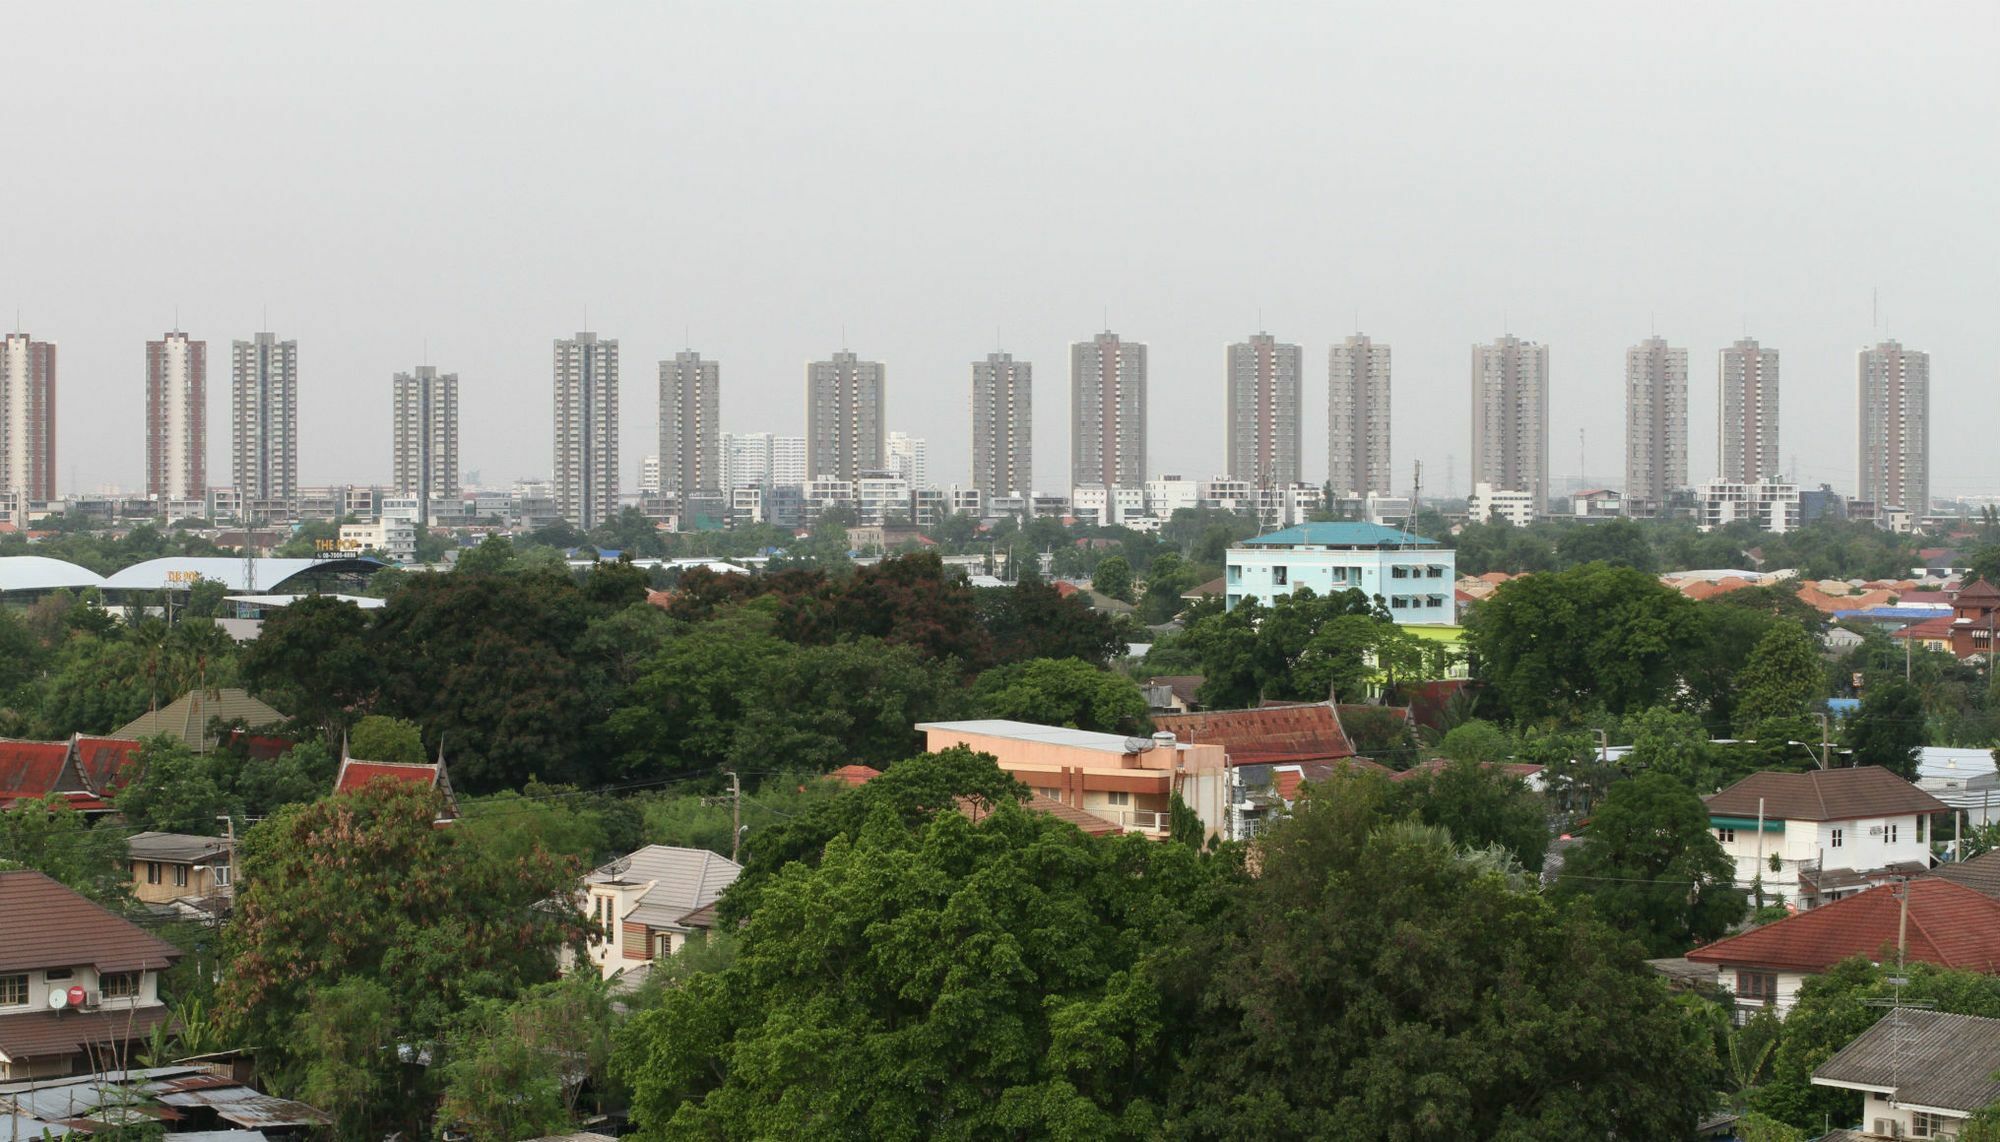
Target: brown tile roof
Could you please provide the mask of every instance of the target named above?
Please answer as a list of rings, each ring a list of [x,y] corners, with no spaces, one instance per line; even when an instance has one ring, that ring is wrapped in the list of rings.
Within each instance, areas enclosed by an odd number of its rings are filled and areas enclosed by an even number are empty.
[[[858,786],[881,775],[881,771],[863,764],[850,764],[831,771],[826,775],[850,786]]]
[[[1950,808],[1930,794],[1879,766],[1861,766],[1799,773],[1766,771],[1752,774],[1703,800],[1711,815],[1757,817],[1761,797],[1765,819],[1782,820],[1832,821],[1916,813],[1948,813]]]
[[[1392,773],[1389,780],[1400,782],[1437,774],[1453,763],[1447,758],[1432,758],[1416,764],[1404,771]],[[1518,779],[1525,780],[1542,772],[1544,767],[1536,764],[1522,763],[1482,763],[1482,768],[1498,769]]]
[[[1995,849],[1965,861],[1942,864],[1932,870],[1932,875],[1966,886],[1989,896],[2000,898],[2000,849]]]
[[[0,929],[0,972],[91,965],[102,972],[165,968],[182,956],[180,948],[151,934],[39,872],[30,870],[0,871],[0,916],[8,920]]]
[[[1902,910],[1895,885],[1883,885],[1688,952],[1689,959],[1701,962],[1809,972],[1821,971],[1857,953],[1880,961],[1894,956]],[[1960,884],[1935,876],[1909,881],[1906,957],[1940,966],[2000,974],[2000,901]]]
[[[1156,731],[1170,732],[1183,743],[1222,744],[1232,765],[1337,760],[1352,757],[1356,753],[1341,724],[1337,711],[1325,703],[1274,706],[1247,710],[1207,711],[1156,715],[1153,719]]]
[[[1224,595],[1226,588],[1224,577],[1218,577],[1192,588],[1181,596],[1184,600],[1193,601],[1206,597]]]
[[[46,1009],[22,1014],[0,1016],[0,1051],[15,1060],[76,1055],[109,1043],[113,1045],[149,1039],[155,1028],[172,1019],[171,1009],[163,1004],[127,1009],[84,1011]]]
[[[1701,601],[1733,591],[1757,585],[1748,579],[1733,576],[1715,580],[1699,580],[1687,581],[1679,584],[1679,591],[1690,600]]]
[[[1982,578],[1959,590],[1954,598],[1954,602],[1969,600],[2000,602],[2000,590]]]
[[[114,736],[124,739],[144,739],[166,733],[193,748],[212,748],[217,741],[209,732],[210,723],[219,718],[226,722],[240,720],[252,729],[282,724],[287,720],[285,715],[239,688],[219,688],[211,690],[194,690],[159,710],[150,712],[117,730]]]
[[[1895,638],[1921,641],[1944,641],[1949,639],[1954,628],[1955,620],[1950,614],[1920,621],[1890,632],[1890,637]]]
[[[1069,822],[1091,836],[1119,835],[1123,830],[1119,825],[1089,812],[1035,792],[1022,802],[1023,808]],[[970,820],[977,822],[991,815],[991,808],[978,800],[968,797],[959,797],[957,801],[960,812]]]

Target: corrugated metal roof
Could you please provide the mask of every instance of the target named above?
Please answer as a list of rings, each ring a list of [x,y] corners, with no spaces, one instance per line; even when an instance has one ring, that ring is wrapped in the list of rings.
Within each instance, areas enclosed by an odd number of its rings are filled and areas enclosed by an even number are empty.
[[[108,970],[131,970],[141,963],[161,969],[182,957],[181,949],[153,935],[35,870],[0,871],[0,915],[8,920],[0,929],[0,971],[116,964]],[[0,1026],[23,1016],[0,1017]]]
[[[69,742],[47,742],[0,739],[0,809],[17,799],[38,799],[59,789],[69,754]]]
[[[619,861],[601,867],[589,876],[590,883],[653,883],[625,919],[663,929],[678,928],[683,917],[718,899],[741,872],[740,865],[708,850],[649,844]]]
[[[162,1004],[141,1007],[84,1011],[43,1009],[26,1013],[0,1016],[0,1051],[13,1060],[74,1055],[104,1044],[117,1044],[146,1040],[156,1028],[173,1020],[171,1009]],[[89,963],[88,957],[64,962]],[[155,959],[154,967],[167,966]]]
[[[226,843],[222,838],[152,831],[146,831],[132,835],[128,842],[129,856],[134,859],[186,863],[196,863],[226,851]]]
[[[103,585],[104,578],[91,570],[66,561],[40,556],[0,556],[0,592],[78,589]]]
[[[1811,1073],[1815,1084],[1851,1084],[1887,1092],[1896,1104],[1970,1114],[2000,1100],[2000,1083],[1993,1076],[2000,1068],[2000,1019],[1907,1008],[1895,1008]]]
[[[1334,709],[1325,702],[1240,710],[1207,711],[1154,715],[1155,729],[1173,734],[1182,742],[1223,745],[1232,763],[1328,761],[1351,757],[1356,754]]]

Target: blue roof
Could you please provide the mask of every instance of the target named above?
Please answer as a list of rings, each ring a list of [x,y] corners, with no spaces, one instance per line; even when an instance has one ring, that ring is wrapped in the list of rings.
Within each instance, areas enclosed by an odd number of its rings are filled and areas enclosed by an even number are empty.
[[[1372,547],[1422,545],[1437,546],[1434,541],[1400,529],[1375,524],[1355,522],[1318,522],[1299,525],[1244,541],[1245,546],[1295,546]]]
[[[1905,619],[1922,620],[1950,615],[1953,611],[1948,605],[1938,604],[1923,605],[1883,606],[1834,612],[1834,619]]]

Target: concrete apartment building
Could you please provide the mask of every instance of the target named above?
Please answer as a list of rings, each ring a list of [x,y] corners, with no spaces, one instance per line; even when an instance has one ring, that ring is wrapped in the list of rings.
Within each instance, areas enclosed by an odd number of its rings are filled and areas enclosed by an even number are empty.
[[[1893,339],[1860,351],[1858,358],[1859,415],[1858,438],[1859,498],[1887,508],[1902,508],[1918,519],[1928,513],[1930,504],[1929,429],[1929,354],[1907,349]]]
[[[147,418],[146,441],[147,496],[156,501],[198,501],[206,491],[206,342],[193,340],[177,330],[147,344]]]
[[[54,342],[38,341],[21,332],[0,339],[0,492],[21,500],[41,502],[57,498],[56,417],[57,348]]]
[[[1228,474],[1261,487],[1289,485],[1300,479],[1302,349],[1296,344],[1279,343],[1268,333],[1260,332],[1227,348],[1225,437]]]
[[[928,445],[926,439],[899,432],[889,432],[886,444],[886,469],[905,481],[912,490],[932,488],[928,475]]]
[[[843,350],[826,360],[811,362],[807,368],[806,401],[806,481],[826,476],[852,481],[863,471],[886,469],[886,367],[880,362],[860,360],[855,353]]]
[[[1653,336],[1626,351],[1626,479],[1623,498],[1628,515],[1657,515],[1673,492],[1688,484],[1688,350],[1669,346],[1663,338]]]
[[[580,529],[592,529],[617,512],[619,497],[619,342],[588,331],[554,341],[554,500],[561,517]]]
[[[429,525],[431,502],[456,499],[460,497],[458,376],[454,373],[440,374],[435,367],[426,365],[393,376],[393,485],[396,495],[416,500],[417,522]]]
[[[719,362],[703,359],[699,353],[690,350],[677,353],[672,359],[659,361],[658,456],[658,480],[655,490],[665,494],[683,496],[701,492],[719,492],[724,488],[720,449]]]
[[[1380,600],[1399,625],[1451,625],[1455,623],[1455,550],[1399,528],[1356,522],[1319,522],[1301,524],[1241,542],[1227,550],[1225,558],[1225,606],[1231,610],[1249,598],[1267,607],[1304,586],[1321,597],[1351,589]]]
[[[1108,330],[1088,341],[1073,343],[1071,350],[1071,422],[1072,486],[1092,485],[1142,487],[1147,476],[1147,345],[1124,340]]]
[[[720,446],[723,484],[726,490],[750,487],[799,487],[806,483],[806,442],[803,436],[786,436],[769,433],[722,433]]]
[[[1490,484],[1495,490],[1524,492],[1531,496],[1537,515],[1546,514],[1548,497],[1548,409],[1549,347],[1507,335],[1489,343],[1473,346],[1471,357],[1472,428],[1471,439],[1471,482]]]
[[[234,341],[232,347],[232,477],[246,516],[265,517],[286,513],[285,506],[298,495],[298,358],[296,341],[279,341],[273,332],[257,332],[252,339]]]
[[[1015,360],[1010,353],[995,352],[972,364],[972,465],[970,481],[987,503],[998,496],[1027,495],[1032,489],[1032,363]]]
[[[1780,366],[1778,350],[1762,347],[1754,338],[1745,337],[1718,352],[1718,448],[1719,480],[1745,486],[1780,478]]]
[[[1357,332],[1329,350],[1329,481],[1336,499],[1391,495],[1391,348]]]

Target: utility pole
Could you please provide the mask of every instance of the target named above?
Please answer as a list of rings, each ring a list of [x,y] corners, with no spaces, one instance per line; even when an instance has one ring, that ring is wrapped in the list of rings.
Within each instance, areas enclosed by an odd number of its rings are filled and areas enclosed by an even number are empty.
[[[1817,716],[1822,730],[1820,752],[1820,763],[1822,769],[1830,769],[1830,722],[1828,713],[1822,712]]]
[[[732,770],[729,775],[731,781],[732,811],[732,846],[731,859],[733,863],[739,863],[740,848],[742,828],[741,821],[741,787],[739,775]]]

